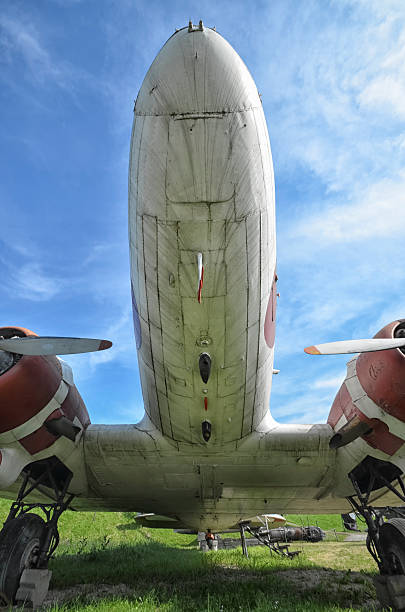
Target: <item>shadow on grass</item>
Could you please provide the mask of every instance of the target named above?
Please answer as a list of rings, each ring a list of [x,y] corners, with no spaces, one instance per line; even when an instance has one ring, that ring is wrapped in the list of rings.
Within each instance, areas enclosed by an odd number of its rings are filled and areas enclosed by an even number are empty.
[[[141,534],[145,537],[154,537],[150,536],[150,532],[148,530],[149,528],[152,532],[156,531],[154,527],[149,527],[138,524],[131,522],[132,523],[119,524],[114,527],[120,532],[130,531],[131,532],[137,532]],[[195,537],[187,543],[182,542],[182,548],[191,548],[196,549],[198,545],[198,541],[197,537]],[[174,530],[168,529],[160,529],[160,531],[169,532],[174,532]],[[192,534],[186,534],[189,535],[194,535]],[[181,537],[184,539],[184,536]]]
[[[69,599],[76,598],[62,607],[67,610],[78,610],[90,602],[102,598],[103,602],[100,610],[121,609],[193,611],[212,610],[224,611],[275,610],[317,611],[371,608],[370,602],[375,598],[370,576],[361,573],[357,580],[346,571],[330,571],[329,576],[334,584],[329,581],[318,583],[311,580],[320,571],[314,567],[310,568],[282,559],[278,561],[265,557],[252,556],[249,561],[244,560],[239,551],[228,551],[204,554],[196,550],[179,549],[150,539],[129,545],[107,546],[103,549],[97,548],[78,554],[62,554],[53,559],[49,567],[53,572],[51,588],[65,590],[74,585],[90,585],[83,590],[72,588]],[[120,585],[126,588],[124,599],[113,586],[106,592],[106,585]],[[288,580],[282,576],[285,569],[299,576],[299,580]],[[122,597],[116,601],[117,594]]]
[[[120,531],[134,530],[138,530],[142,527],[141,526],[135,523],[130,523],[126,524],[120,524],[116,525],[116,529]]]

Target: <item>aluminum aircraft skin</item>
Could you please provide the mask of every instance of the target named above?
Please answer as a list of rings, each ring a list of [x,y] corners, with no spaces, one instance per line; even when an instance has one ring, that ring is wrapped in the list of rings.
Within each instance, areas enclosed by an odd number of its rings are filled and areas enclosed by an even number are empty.
[[[399,347],[377,352],[372,344],[349,362],[347,376],[336,396],[327,424],[279,424],[270,416],[269,405],[273,368],[277,292],[274,181],[270,144],[260,97],[248,69],[232,47],[213,29],[191,25],[176,32],[157,55],[144,80],[135,104],[129,168],[129,232],[134,323],[145,411],[141,423],[125,425],[93,425],[74,383],[71,368],[54,354],[62,353],[56,339],[46,339],[48,348],[40,354],[24,354],[10,344],[0,344],[0,495],[14,500],[24,467],[55,456],[72,474],[68,492],[75,496],[70,506],[82,510],[134,510],[161,514],[185,527],[200,530],[229,528],[245,518],[268,513],[343,513],[351,510],[347,497],[355,493],[348,475],[369,456],[405,470],[405,356]],[[403,321],[392,322],[379,333],[384,348],[402,335]],[[382,506],[400,503],[384,486],[372,492],[372,503]],[[36,334],[21,327],[0,328],[3,338],[34,338]],[[46,500],[50,492],[45,484],[32,493],[31,499]],[[335,435],[351,443],[329,444]],[[322,345],[310,347],[309,352],[322,353]]]

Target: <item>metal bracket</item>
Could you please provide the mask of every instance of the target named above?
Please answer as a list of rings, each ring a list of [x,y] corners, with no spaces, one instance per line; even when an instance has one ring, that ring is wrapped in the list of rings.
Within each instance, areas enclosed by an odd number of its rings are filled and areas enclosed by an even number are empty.
[[[188,27],[188,31],[189,33],[197,31],[203,31],[204,29],[203,23],[201,19],[199,22],[199,25],[197,26],[193,25],[192,21],[190,19]]]
[[[270,530],[263,527],[251,527],[249,520],[239,522],[241,542],[243,555],[248,559],[248,551],[246,539],[246,531],[260,542],[259,543],[268,547],[271,553],[275,553],[281,556],[292,558],[298,555],[301,551],[290,551],[288,543],[281,544],[277,541],[271,541],[270,536]]]

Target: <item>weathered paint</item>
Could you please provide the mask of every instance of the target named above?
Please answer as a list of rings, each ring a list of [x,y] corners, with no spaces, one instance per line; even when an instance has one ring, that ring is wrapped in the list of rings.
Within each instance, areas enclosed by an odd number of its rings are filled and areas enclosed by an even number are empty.
[[[64,415],[82,430],[91,423],[84,403],[74,384],[72,372],[70,366],[55,356],[37,356],[27,355],[21,357],[12,367],[0,376],[0,444],[3,460],[0,466],[0,488],[6,487],[13,484],[24,467],[31,462],[55,455],[70,468],[74,467],[74,476],[72,482],[72,490],[82,494],[88,488],[84,468],[83,448],[78,436],[77,444],[63,437],[50,433],[45,426],[46,422]],[[21,328],[8,328],[0,328],[0,335],[9,336],[37,336],[32,331]]]
[[[277,276],[275,273],[272,285],[267,308],[264,326],[264,333],[266,342],[269,348],[273,348],[275,343],[276,321],[277,294],[276,281],[277,283]]]
[[[332,426],[336,426],[343,414],[347,422],[356,416],[363,422],[368,424],[373,432],[361,436],[364,441],[372,447],[380,450],[388,455],[392,455],[403,445],[404,440],[389,431],[388,426],[384,422],[377,418],[369,418],[354,404],[344,382],[336,397],[327,422]]]
[[[142,340],[141,323],[140,323],[138,307],[136,301],[133,288],[132,281],[131,283],[131,293],[132,303],[133,321],[135,337],[136,342],[136,346],[138,350],[141,348]]]
[[[23,356],[14,366],[0,377],[0,394],[1,398],[0,415],[0,434],[6,432],[22,425],[43,409],[51,400],[57,391],[62,379],[62,372],[57,357]]]
[[[348,364],[347,376],[335,399],[327,422],[337,431],[355,415],[371,426],[372,432],[359,438],[337,451],[336,494],[350,494],[351,487],[347,474],[368,455],[384,460],[390,460],[402,470],[405,470],[405,423],[403,408],[403,379],[405,375],[405,357],[399,349],[391,349],[386,351],[365,353],[353,358]],[[375,337],[380,338],[392,338],[399,321],[395,321],[383,328]]]
[[[275,269],[274,179],[268,135],[260,99],[255,85],[246,67],[232,48],[218,33],[209,29],[188,31],[183,29],[170,38],[156,58],[146,76],[135,105],[129,179],[129,227],[132,283],[139,314],[143,343],[137,352],[146,412],[156,427],[173,440],[205,445],[201,435],[201,383],[198,361],[202,348],[208,348],[212,359],[211,375],[207,385],[212,425],[211,446],[238,440],[251,433],[267,414],[272,376],[274,339],[267,345],[263,334],[267,304]],[[201,297],[202,273],[204,283]]]
[[[356,363],[356,372],[360,383],[367,395],[372,400],[387,413],[400,420],[405,422],[405,355],[398,349],[394,349],[376,353],[365,353],[359,356]],[[400,321],[394,321],[379,331],[375,338],[393,338],[395,330],[399,326]]]

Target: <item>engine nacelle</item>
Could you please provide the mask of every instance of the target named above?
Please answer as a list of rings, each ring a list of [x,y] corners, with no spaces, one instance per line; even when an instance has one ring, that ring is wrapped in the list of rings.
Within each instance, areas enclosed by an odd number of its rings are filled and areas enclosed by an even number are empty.
[[[363,353],[351,360],[347,365],[347,376],[336,396],[327,421],[337,433],[332,440],[332,446],[341,446],[338,450],[338,481],[343,476],[342,483],[343,489],[349,486],[348,473],[368,455],[377,459],[390,462],[405,470],[405,372],[405,355],[400,348],[387,350]],[[398,331],[405,328],[405,322],[400,319],[389,324],[376,334],[375,338],[394,338],[402,334]],[[341,445],[335,442],[340,435]]]
[[[15,481],[24,466],[34,461],[55,455],[63,461],[75,450],[75,441],[80,432],[91,423],[84,403],[74,384],[71,367],[55,356],[23,356],[0,351],[0,488],[6,488]],[[36,336],[32,331],[19,327],[2,327],[0,331],[0,336],[7,338],[15,336]]]

